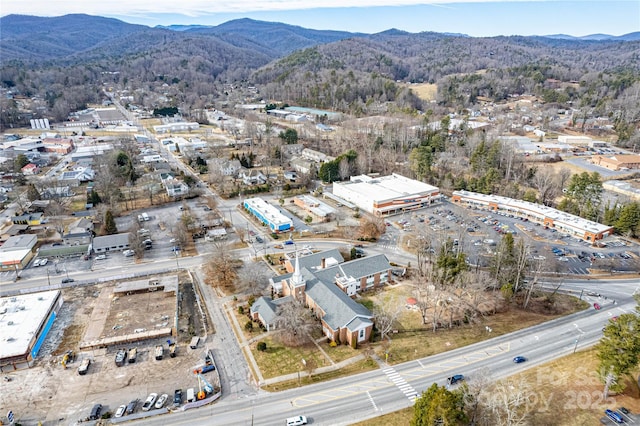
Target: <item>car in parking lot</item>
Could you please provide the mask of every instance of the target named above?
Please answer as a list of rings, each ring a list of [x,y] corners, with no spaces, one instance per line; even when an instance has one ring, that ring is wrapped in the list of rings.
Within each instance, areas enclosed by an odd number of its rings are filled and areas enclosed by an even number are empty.
[[[97,255],[95,259],[98,260],[103,260],[107,258],[106,254],[99,254],[101,255]]]
[[[155,404],[155,408],[158,409],[162,408],[166,402],[168,398],[168,394],[162,394],[157,400]]]
[[[626,408],[621,406],[622,407],[619,407],[618,411],[619,411],[624,414],[627,415],[631,412]]]
[[[461,381],[463,381],[465,380],[464,375],[461,374],[457,374],[447,378],[447,382],[449,385],[453,385]]]
[[[134,413],[138,403],[138,399],[130,401],[126,408],[126,414],[130,414]]]
[[[150,393],[146,400],[145,401],[142,407],[142,411],[149,411],[154,405],[159,394],[155,393]]]
[[[526,360],[528,359],[523,356],[517,356],[513,358],[513,362],[516,363],[522,363],[528,361]]]
[[[102,410],[102,405],[100,404],[95,404],[92,409],[90,414],[89,417],[90,420],[98,420],[100,417]]]
[[[255,237],[256,241],[259,243],[263,243],[264,241],[264,239],[258,235],[258,236]]]
[[[605,410],[605,415],[616,423],[620,424],[624,423],[624,419],[622,417],[618,412],[608,409]]]
[[[123,405],[119,406],[115,413],[114,417],[116,418],[120,418],[121,417],[125,414],[127,406],[126,405]]]
[[[176,389],[174,392],[173,403],[176,405],[180,405],[182,402],[183,394],[181,389]]]

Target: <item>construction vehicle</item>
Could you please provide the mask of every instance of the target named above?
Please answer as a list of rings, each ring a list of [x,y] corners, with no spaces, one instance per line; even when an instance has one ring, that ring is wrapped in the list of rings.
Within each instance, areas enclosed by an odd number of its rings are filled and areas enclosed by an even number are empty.
[[[197,395],[197,399],[200,400],[204,399],[207,396],[213,393],[213,387],[200,373],[197,374],[199,386],[199,391]]]
[[[66,352],[62,358],[61,365],[62,365],[64,369],[66,369],[68,363],[72,363],[75,359],[75,355],[74,351],[70,350]]]
[[[177,343],[174,342],[169,344],[169,352],[171,358],[176,357]]]

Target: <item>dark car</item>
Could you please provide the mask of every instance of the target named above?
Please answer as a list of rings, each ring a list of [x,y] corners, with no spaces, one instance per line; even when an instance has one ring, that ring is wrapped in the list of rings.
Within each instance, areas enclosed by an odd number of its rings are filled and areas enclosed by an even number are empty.
[[[448,378],[447,377],[447,382],[449,385],[453,385],[461,381],[464,381],[465,379],[463,375],[459,374],[457,375],[452,376]]]
[[[522,363],[527,361],[527,359],[525,357],[521,356],[517,356],[513,358],[513,362],[516,363]]]
[[[255,238],[258,243],[263,243],[264,240],[260,236],[256,236]]]
[[[174,396],[173,401],[175,405],[180,405],[182,402],[182,390],[180,389],[176,389],[174,392]]]
[[[127,406],[126,410],[126,414],[132,414],[135,410],[137,406],[138,402],[137,398],[136,400],[132,400]]]
[[[629,414],[629,410],[627,408],[623,407],[619,407],[619,411],[626,415]]]
[[[65,283],[71,283],[75,281],[73,278],[65,278],[60,281],[64,284]]]
[[[96,404],[92,409],[89,418],[91,420],[98,420],[100,417],[102,409],[102,405],[100,404]]]

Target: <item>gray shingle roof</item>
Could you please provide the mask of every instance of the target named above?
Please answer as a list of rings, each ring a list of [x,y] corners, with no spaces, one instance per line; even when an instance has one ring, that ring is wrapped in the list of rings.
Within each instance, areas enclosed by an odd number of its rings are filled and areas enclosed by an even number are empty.
[[[344,262],[344,259],[340,253],[338,249],[333,249],[324,251],[305,256],[299,258],[300,267],[305,268],[311,271],[316,271],[319,267],[323,258],[325,259],[334,258],[340,263]]]
[[[391,269],[391,266],[388,260],[384,254],[380,254],[372,256],[357,259],[327,268],[324,270],[315,271],[317,276],[324,281],[335,281],[336,274],[342,276],[345,274],[359,280],[360,278]]]
[[[327,283],[320,280],[315,277],[309,278],[312,274],[307,270],[303,270],[303,275],[307,280],[306,294],[319,306],[325,311],[325,315],[323,319],[332,329],[337,330],[342,327],[344,327],[356,317],[361,317],[365,319],[369,319],[373,318],[372,313],[364,306],[356,302],[351,298],[332,282]]]
[[[277,316],[277,307],[282,304],[292,300],[292,296],[288,296],[274,300],[270,298],[262,296],[256,300],[253,304],[250,309],[250,314],[258,313],[264,322],[269,325],[273,325]]]

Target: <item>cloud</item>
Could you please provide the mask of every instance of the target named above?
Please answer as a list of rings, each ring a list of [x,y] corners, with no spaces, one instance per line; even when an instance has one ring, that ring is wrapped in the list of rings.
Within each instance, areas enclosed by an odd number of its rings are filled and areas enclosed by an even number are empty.
[[[2,8],[3,15],[14,14],[21,14],[41,16],[58,16],[73,13],[84,13],[94,15],[110,16],[119,15],[141,16],[149,14],[161,14],[182,15],[193,17],[208,15],[215,13],[233,13],[270,12],[324,8],[399,6],[421,5],[444,6],[457,3],[518,2],[532,1],[528,0],[443,0],[436,1],[404,0],[324,0],[320,5],[317,1],[305,0],[185,0],[176,2],[175,0],[133,0],[91,1],[45,0],[4,0]],[[549,2],[559,0],[536,0]],[[584,1],[597,1],[595,0],[580,0]]]

